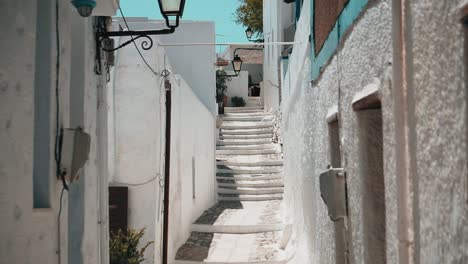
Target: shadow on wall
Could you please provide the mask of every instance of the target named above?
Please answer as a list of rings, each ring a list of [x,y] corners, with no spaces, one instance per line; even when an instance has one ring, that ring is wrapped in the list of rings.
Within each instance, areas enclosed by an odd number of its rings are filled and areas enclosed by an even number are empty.
[[[360,169],[362,197],[362,213],[364,237],[365,263],[386,263],[386,245],[385,241],[386,237],[385,222],[385,192],[383,166],[383,148],[382,113],[381,108],[376,108],[372,109],[366,109],[357,111],[358,123],[359,127]]]
[[[203,261],[208,257],[210,246],[214,237],[214,233],[191,232],[189,239],[178,250],[176,254],[176,260],[199,261]],[[226,211],[243,208],[242,203],[238,201],[223,201],[204,211],[202,215],[193,224],[208,225],[213,225],[219,220],[221,215]],[[237,190],[236,182],[232,173],[226,172],[216,174],[223,177],[223,179],[218,179],[219,184],[220,183],[232,184],[232,187],[222,187],[234,190]],[[219,169],[231,170],[230,167],[217,165]],[[238,194],[222,194],[231,197],[238,197]],[[224,179],[226,178],[233,178],[231,179]]]

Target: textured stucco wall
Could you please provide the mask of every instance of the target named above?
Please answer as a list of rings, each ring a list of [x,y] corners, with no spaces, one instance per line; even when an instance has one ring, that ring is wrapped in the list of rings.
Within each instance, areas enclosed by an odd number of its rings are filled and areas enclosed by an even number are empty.
[[[328,219],[326,207],[321,198],[318,177],[330,162],[329,137],[328,125],[326,119],[329,109],[339,106],[340,130],[342,146],[342,162],[347,170],[349,209],[348,234],[351,244],[351,250],[349,258],[351,263],[365,263],[369,253],[365,246],[365,237],[371,235],[364,226],[366,211],[363,198],[366,193],[361,175],[359,128],[358,115],[350,108],[354,95],[376,79],[384,79],[388,65],[391,60],[391,6],[389,1],[376,1],[357,22],[339,52],[324,69],[319,79],[311,86],[310,81],[310,61],[308,57],[300,68],[291,65],[285,79],[290,78],[298,81],[292,81],[290,87],[284,88],[289,90],[290,97],[283,106],[283,128],[282,135],[284,139],[286,223],[293,225],[293,233],[288,250],[293,257],[293,263],[335,263],[335,225]],[[386,121],[391,111],[386,99],[383,99],[383,122],[386,129]],[[384,152],[384,170],[387,170],[387,158],[391,160],[391,153]],[[384,145],[388,135],[384,128]],[[294,61],[294,52],[302,49],[295,49],[290,60]],[[383,90],[383,83],[379,88]],[[385,95],[387,91],[380,91]]]
[[[397,90],[392,85],[392,18],[391,1],[371,1],[352,27],[337,52],[323,70],[316,82],[309,84],[310,76],[304,72],[311,68],[308,59],[303,66],[293,68],[304,81],[286,87],[291,97],[283,106],[283,131],[286,182],[285,186],[286,222],[293,225],[293,234],[288,249],[296,263],[335,263],[333,223],[327,219],[326,209],[320,197],[318,176],[329,162],[328,128],[325,119],[329,110],[338,105],[342,148],[342,162],[347,173],[349,207],[348,236],[350,247],[350,263],[376,263],[376,258],[369,243],[384,231],[380,229],[372,231],[369,224],[377,210],[370,210],[369,197],[373,192],[378,202],[385,198],[385,256],[387,263],[401,263],[398,253],[398,197],[403,190],[397,188],[395,127],[398,123],[394,116],[394,94]],[[414,197],[410,197],[414,210],[414,241],[416,263],[464,263],[468,261],[467,244],[468,239],[467,219],[468,215],[466,164],[466,93],[463,58],[463,33],[459,14],[463,1],[435,1],[416,0],[409,3],[408,52],[410,95],[408,112],[410,116],[410,150],[415,156],[415,169],[412,173]],[[367,192],[365,161],[368,157],[362,155],[363,143],[370,139],[362,134],[368,121],[362,120],[362,115],[352,110],[351,105],[357,93],[370,84],[377,88],[382,104],[384,194],[381,186]]]
[[[57,250],[57,220],[61,182],[56,179],[54,162],[50,159],[50,195],[51,207],[46,209],[33,209],[33,166],[34,104],[35,88],[34,77],[37,65],[51,68],[51,94],[55,95],[56,64],[55,25],[55,1],[47,1],[41,4],[50,8],[51,17],[45,16],[39,18],[50,22],[51,38],[50,52],[51,60],[50,65],[41,65],[43,54],[38,54],[39,63],[36,65],[36,39],[42,36],[36,33],[37,17],[36,1],[1,1],[0,8],[2,14],[0,21],[7,26],[2,31],[5,36],[0,43],[1,56],[0,67],[0,177],[3,181],[0,187],[0,235],[2,239],[0,243],[0,263],[58,263]],[[69,255],[79,256],[77,263],[100,263],[100,252],[101,230],[105,225],[99,226],[99,220],[105,221],[107,207],[101,208],[99,194],[106,191],[107,185],[99,191],[99,180],[108,177],[99,172],[103,165],[102,159],[98,157],[98,148],[100,144],[98,137],[99,126],[97,120],[98,92],[102,92],[105,83],[104,76],[95,76],[94,71],[94,37],[91,20],[80,18],[69,2],[59,1],[60,65],[59,84],[61,124],[66,128],[76,125],[70,120],[82,109],[83,129],[91,135],[92,143],[90,155],[79,182],[70,185],[71,189],[79,188],[85,198],[80,205],[64,193],[63,208],[61,219],[61,263],[69,263]],[[72,59],[71,40],[75,33],[84,36],[81,56],[84,60],[82,65],[84,97],[79,109],[70,104],[72,94],[70,90],[75,81],[71,76],[71,65],[76,61]],[[81,233],[72,232],[68,215],[76,209],[81,214],[82,220]],[[84,21],[82,32],[72,32],[72,21],[78,19]],[[55,121],[55,101],[52,96],[50,108],[50,119]],[[51,122],[50,127],[51,144],[50,149],[52,151],[55,131]],[[81,242],[77,245],[68,242],[78,234]],[[109,253],[101,252],[103,256]],[[107,246],[107,241],[102,242]]]
[[[417,253],[421,263],[468,263],[468,215],[467,192],[467,140],[465,132],[467,128],[466,119],[466,92],[464,71],[463,52],[463,41],[464,37],[457,9],[464,1],[439,1],[415,0],[410,3],[412,18],[411,24],[412,34],[412,65],[413,74],[412,83],[414,91],[416,144],[415,145],[417,168],[415,186],[418,193],[415,200],[418,211],[415,225],[418,235],[416,239]]]

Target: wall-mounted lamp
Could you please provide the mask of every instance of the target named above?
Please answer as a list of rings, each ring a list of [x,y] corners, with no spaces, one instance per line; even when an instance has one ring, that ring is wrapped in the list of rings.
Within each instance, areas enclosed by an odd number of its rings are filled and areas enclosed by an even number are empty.
[[[234,59],[232,60],[232,64],[234,72],[235,72],[236,76],[238,76],[242,68],[243,61],[242,60],[238,55],[235,55]]]
[[[233,68],[234,74],[229,74],[231,75],[225,74],[219,76],[227,77],[230,81],[230,77],[238,77],[240,72],[241,71],[243,62],[241,58],[237,55],[236,54],[234,58],[231,62]]]
[[[175,27],[173,28],[178,27],[179,23],[179,18],[182,17],[184,9],[185,4],[185,0],[158,0],[161,12],[166,21],[166,25],[170,28]],[[168,18],[172,17],[175,18],[173,21],[175,20],[175,24],[171,24],[170,19]]]
[[[147,38],[141,44],[142,49],[149,50],[153,46],[153,42],[150,36],[155,35],[170,34],[175,32],[175,28],[179,27],[179,21],[183,14],[185,4],[185,0],[158,0],[160,11],[166,21],[167,29],[153,30],[135,31],[131,30],[123,31],[109,31],[103,30],[96,33],[97,47],[102,49],[106,51],[114,51],[119,49],[133,42],[137,39],[142,38]],[[130,36],[132,37],[129,41],[125,42],[119,46],[112,49],[105,49],[105,42],[109,42],[111,37],[121,37],[123,36]],[[86,1],[84,0],[75,0],[78,1]]]
[[[96,1],[94,0],[73,0],[72,3],[75,7],[80,15],[80,16],[85,17],[89,17],[92,13],[92,11],[96,5]]]
[[[253,31],[249,26],[245,31],[246,36],[248,40],[248,41],[253,42],[264,42],[264,39],[260,39],[252,40],[253,35],[254,33]]]

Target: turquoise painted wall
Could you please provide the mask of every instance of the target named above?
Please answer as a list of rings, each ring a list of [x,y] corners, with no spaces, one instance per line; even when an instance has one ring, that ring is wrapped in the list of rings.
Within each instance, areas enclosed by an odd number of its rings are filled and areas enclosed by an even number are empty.
[[[338,46],[339,42],[346,31],[350,27],[361,12],[368,2],[368,0],[349,0],[336,22],[333,28],[323,46],[319,54],[315,55],[315,42],[313,34],[314,30],[314,10],[315,0],[311,0],[311,30],[312,34],[311,45],[312,79],[315,80],[319,76],[321,68],[325,65],[332,56]]]

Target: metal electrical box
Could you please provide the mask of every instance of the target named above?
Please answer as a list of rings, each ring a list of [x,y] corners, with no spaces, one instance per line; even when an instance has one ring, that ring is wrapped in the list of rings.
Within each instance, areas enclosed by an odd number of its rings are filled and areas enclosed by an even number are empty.
[[[345,173],[342,168],[331,168],[320,174],[320,186],[321,196],[325,204],[327,205],[329,217],[334,221],[343,218],[347,216],[346,188],[346,184]]]
[[[91,140],[90,135],[84,132],[80,127],[76,129],[64,129],[62,135],[61,164],[62,169],[65,174],[66,180],[71,183],[77,179],[81,170],[88,159],[90,148],[90,144]]]

